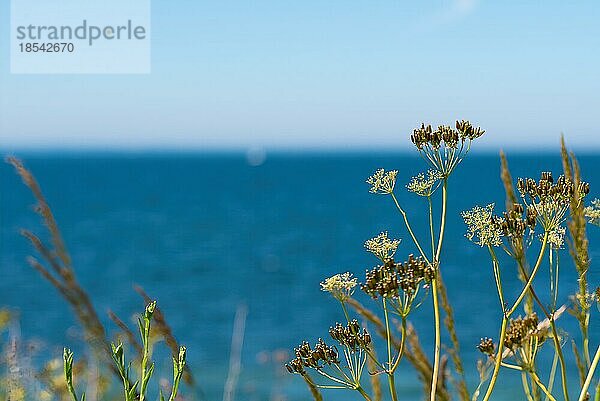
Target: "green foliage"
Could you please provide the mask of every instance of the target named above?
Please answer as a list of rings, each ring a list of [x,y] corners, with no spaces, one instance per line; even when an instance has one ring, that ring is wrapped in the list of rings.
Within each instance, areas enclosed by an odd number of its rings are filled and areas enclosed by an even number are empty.
[[[111,357],[118,373],[122,380],[124,401],[142,401],[146,399],[148,384],[154,372],[154,363],[149,360],[152,352],[152,343],[150,338],[151,332],[151,322],[156,306],[156,302],[152,301],[146,307],[144,314],[138,319],[140,335],[143,349],[143,356],[141,360],[140,374],[137,380],[133,381],[132,372],[132,363],[126,361],[123,343],[111,344]],[[181,346],[178,355],[172,357],[173,365],[173,381],[169,401],[174,401],[177,395],[181,378],[185,367],[186,351],[185,347]],[[85,401],[85,394],[79,399],[76,394],[73,384],[73,353],[65,347],[63,356],[64,366],[64,373],[68,392],[72,395],[73,401]],[[160,394],[161,401],[165,400],[161,389]]]

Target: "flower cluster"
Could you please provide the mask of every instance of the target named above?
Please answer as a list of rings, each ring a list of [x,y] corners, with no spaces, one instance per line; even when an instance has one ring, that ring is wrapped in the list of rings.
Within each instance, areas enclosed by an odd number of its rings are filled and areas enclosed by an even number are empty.
[[[385,171],[384,169],[378,169],[373,175],[369,177],[365,182],[371,185],[370,191],[371,193],[382,194],[390,194],[393,192],[396,181],[398,170]]]
[[[453,170],[462,160],[470,148],[471,142],[475,139],[483,135],[485,131],[480,128],[473,127],[470,122],[462,120],[455,123],[456,129],[442,125],[435,130],[429,125],[422,124],[421,127],[414,129],[410,139],[425,159],[433,168],[441,173],[443,177],[448,177]]]
[[[503,234],[501,222],[495,219],[493,213],[495,205],[493,203],[484,207],[476,206],[468,211],[463,211],[461,215],[467,227],[467,232],[465,236],[474,243],[481,246],[499,246],[502,242],[501,237]]]
[[[320,338],[313,349],[308,342],[304,341],[299,347],[294,349],[295,358],[285,365],[286,369],[291,373],[305,374],[305,368],[321,369],[324,365],[339,364],[340,362],[337,350],[335,347],[329,346]]]
[[[412,177],[411,181],[406,185],[407,190],[414,193],[418,195],[427,197],[432,195],[439,186],[440,181],[443,177],[442,173],[436,170],[430,169],[426,173],[420,173],[416,176]]]
[[[402,263],[397,263],[390,259],[386,260],[384,264],[376,267],[371,270],[366,272],[366,279],[364,284],[361,284],[361,289],[367,294],[376,300],[378,297],[389,298],[398,298],[401,291],[410,296],[414,294],[422,282],[429,283],[433,278],[435,274],[435,269],[428,263],[420,257],[415,257],[411,254],[406,262]]]
[[[493,356],[493,355],[495,351],[495,345],[492,339],[491,339],[487,337],[483,337],[485,338],[481,338],[481,340],[477,347],[480,352],[489,356]]]
[[[566,230],[565,227],[559,227],[561,226],[557,227],[553,230],[548,232],[548,236],[547,240],[549,245],[554,249],[559,249],[563,248],[564,244],[564,238]],[[540,235],[541,239],[544,237]]]
[[[463,144],[466,140],[471,141],[483,135],[486,132],[480,128],[474,128],[469,121],[456,121],[456,130],[448,126],[441,125],[434,131],[430,125],[421,124],[421,127],[414,129],[410,139],[420,151],[427,147],[437,150],[442,147],[457,149],[459,142]]]
[[[523,318],[521,317],[515,319],[511,319],[505,335],[504,346],[508,349],[514,351],[522,347],[526,342],[530,338],[537,333],[538,318],[535,312]]]
[[[523,205],[515,202],[509,210],[503,213],[502,217],[492,217],[492,224],[500,231],[503,236],[514,238],[522,238],[528,227],[532,232],[535,228],[536,222],[536,213],[534,208],[527,208],[526,213]]]
[[[600,226],[600,199],[595,199],[590,206],[586,207],[585,210],[585,215],[589,220],[587,221],[591,224],[592,224]]]
[[[378,258],[384,262],[386,260],[393,257],[401,241],[397,239],[388,239],[388,232],[383,232],[375,237],[366,241],[364,245],[367,251],[372,253]]]
[[[366,349],[371,343],[371,337],[368,331],[364,327],[361,332],[358,321],[354,319],[345,326],[344,326],[339,323],[329,329],[329,333],[332,338],[343,346],[347,347],[351,352],[355,352],[361,348]]]
[[[354,289],[357,284],[357,279],[353,277],[352,273],[347,272],[342,274],[337,274],[333,276],[328,278],[323,282],[320,283],[322,291],[330,292],[332,296],[341,302],[345,302],[349,298],[351,297],[354,292]]]
[[[589,184],[585,182],[580,182],[576,187],[573,182],[562,175],[555,182],[551,172],[542,172],[539,182],[531,178],[519,178],[517,182],[517,188],[525,203],[534,210],[539,223],[542,225],[545,231],[551,232],[556,230],[564,220],[564,216],[572,201],[580,202],[589,192]]]

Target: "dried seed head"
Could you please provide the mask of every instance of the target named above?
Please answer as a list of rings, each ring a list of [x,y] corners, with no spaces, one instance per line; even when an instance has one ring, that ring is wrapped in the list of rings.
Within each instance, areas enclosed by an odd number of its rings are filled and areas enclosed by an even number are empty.
[[[522,347],[529,338],[537,333],[538,319],[537,314],[533,313],[523,318],[511,319],[508,328],[507,327],[504,343],[505,347],[514,351],[515,350]]]
[[[398,171],[396,170],[387,171],[387,172],[383,169],[378,169],[373,175],[369,177],[366,181],[371,186],[370,191],[371,193],[382,194],[390,194],[393,192],[395,184]]]
[[[443,177],[448,177],[468,152],[472,141],[481,136],[485,132],[479,128],[475,128],[467,121],[456,121],[456,130],[447,125],[441,125],[434,131],[430,125],[421,124],[421,126],[413,130],[411,140],[424,157],[428,164],[435,170],[439,171]]]
[[[536,213],[532,214],[543,227],[545,231],[551,232],[556,230],[564,221],[566,212],[572,203],[579,203],[589,192],[589,184],[581,181],[576,187],[572,181],[561,175],[555,180],[551,172],[542,172],[538,182],[531,178],[519,178],[517,182],[517,188],[523,199],[528,205],[528,214],[530,206]]]
[[[411,140],[416,147],[420,150],[427,144],[433,142],[432,129],[431,125],[426,126],[422,123],[421,127],[417,128],[413,130],[413,134],[411,136]],[[438,140],[436,149],[439,146],[439,142]]]
[[[435,275],[435,268],[428,263],[421,257],[415,257],[411,254],[404,263],[397,263],[390,259],[386,260],[384,264],[376,267],[366,273],[365,283],[361,285],[361,289],[370,296],[375,299],[379,297],[388,298],[399,298],[400,292],[404,292],[410,297],[415,294],[419,286],[423,283],[429,283]]]
[[[373,254],[383,262],[388,259],[393,257],[401,240],[397,239],[388,239],[388,232],[383,232],[375,237],[366,241],[364,245],[367,251]]]
[[[469,140],[473,140],[482,136],[486,132],[478,127],[475,129],[469,121],[462,120],[456,122],[456,128],[459,132],[462,140],[468,139]]]
[[[349,325],[343,326],[339,323],[329,329],[330,336],[341,345],[347,347],[352,352],[356,352],[360,348],[364,349],[368,348],[371,343],[371,337],[367,330],[364,327],[361,332],[360,326],[356,319],[347,324]]]
[[[500,232],[502,236],[510,238],[512,240],[521,241],[528,227],[532,232],[535,228],[536,218],[530,218],[528,208],[528,212],[524,217],[524,205],[515,202],[508,211],[503,213],[502,217],[492,216],[492,225]]]
[[[340,363],[337,350],[335,347],[329,346],[320,338],[312,349],[307,341],[303,341],[298,347],[294,349],[295,358],[285,365],[285,366],[289,373],[305,374],[305,368],[321,369],[325,365],[338,364]]]
[[[482,338],[480,342],[477,346],[478,350],[484,354],[488,355],[489,356],[493,356],[493,355],[495,351],[495,345],[492,339],[485,337],[486,338]]]

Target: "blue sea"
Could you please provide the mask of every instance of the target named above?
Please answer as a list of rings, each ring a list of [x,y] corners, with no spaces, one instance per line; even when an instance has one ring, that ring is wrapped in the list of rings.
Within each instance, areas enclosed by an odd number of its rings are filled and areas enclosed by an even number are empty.
[[[411,177],[426,168],[421,158],[401,153],[282,153],[268,153],[265,160],[250,160],[242,153],[175,154],[141,153],[25,153],[20,155],[38,179],[60,226],[78,277],[112,336],[117,330],[105,314],[109,308],[128,322],[144,305],[132,286],[141,285],[160,305],[177,338],[188,347],[190,365],[198,382],[196,389],[183,389],[196,394],[196,399],[220,400],[229,363],[234,315],[240,304],[247,307],[241,374],[236,393],[237,400],[309,400],[302,378],[287,374],[280,363],[290,357],[292,348],[305,339],[327,338],[329,326],[344,319],[339,305],[319,288],[319,282],[334,273],[350,271],[361,278],[377,261],[364,251],[363,242],[384,230],[402,241],[397,254],[400,259],[416,251],[390,198],[369,193],[365,180],[376,168],[397,169],[399,200],[407,210],[418,234],[427,244],[427,201],[402,189]],[[481,357],[475,347],[483,336],[497,337],[501,318],[488,252],[467,241],[460,211],[494,202],[504,209],[504,192],[499,177],[499,158],[491,154],[470,154],[450,178],[448,228],[441,266],[454,309],[471,390],[477,385],[476,360]],[[9,165],[0,166],[1,225],[0,242],[0,306],[7,306],[17,313],[21,340],[32,343],[36,361],[59,356],[63,346],[70,346],[80,355],[85,352],[77,322],[58,292],[27,264],[26,257],[34,253],[26,240],[19,235],[19,228],[27,228],[48,238],[38,216],[32,211],[33,198]],[[540,171],[551,170],[558,176],[561,170],[559,153],[508,155],[513,176],[539,176]],[[433,337],[431,297],[411,317],[430,356]],[[419,400],[421,386],[406,361],[399,368],[398,391],[404,400]],[[600,196],[599,155],[584,155],[579,158],[585,177],[591,184],[591,198]],[[566,303],[578,284],[566,250],[562,252],[560,300]],[[495,399],[510,399],[521,393],[519,374],[503,370]],[[589,282],[599,285],[600,229],[590,227],[592,267]],[[520,289],[514,266],[506,262],[502,272],[510,300]],[[565,313],[559,323],[570,331],[564,351],[571,356],[570,339],[581,340],[574,319]],[[357,400],[359,395],[329,389],[325,400]],[[547,266],[535,281],[539,293],[547,300],[548,274]],[[157,352],[157,362],[162,374],[169,377],[168,354]],[[594,311],[591,344],[598,344],[600,337],[598,313]],[[549,343],[540,357],[545,370],[553,355]],[[571,384],[577,386],[573,358],[569,357]],[[359,291],[356,296],[366,305],[376,305]],[[558,378],[555,389],[560,394]]]

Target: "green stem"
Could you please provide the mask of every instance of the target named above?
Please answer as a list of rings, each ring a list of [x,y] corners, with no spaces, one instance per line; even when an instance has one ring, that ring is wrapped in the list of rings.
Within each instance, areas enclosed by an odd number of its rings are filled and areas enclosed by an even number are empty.
[[[534,279],[540,267],[547,244],[548,238],[548,232],[545,232],[544,235],[541,250],[533,270],[525,286],[511,309],[507,313],[508,316],[512,315],[518,307],[521,302],[531,286]]]
[[[144,401],[147,383],[146,377],[147,373],[147,365],[149,357],[149,327],[150,325],[149,320],[145,320],[143,330],[143,354],[141,362],[141,371],[140,388],[140,392],[139,401]]]
[[[600,359],[600,345],[596,352],[593,360],[591,363],[586,379],[582,388],[580,394],[578,401],[584,401],[586,398],[586,394],[589,387],[593,378],[595,370],[597,366]],[[596,394],[596,398],[598,398],[598,394]]]
[[[502,357],[507,324],[508,320],[507,316],[504,316],[502,321],[500,338],[497,352],[495,360],[495,364],[493,373],[485,395],[484,396],[483,401],[488,401],[491,395],[497,379],[502,361]]]
[[[493,374],[485,394],[483,401],[488,401],[493,391],[499,372],[500,366],[501,366],[506,327],[509,318],[516,310],[526,294],[529,290],[537,272],[541,264],[547,243],[548,237],[548,233],[546,232],[543,239],[542,246],[535,265],[529,278],[524,288],[511,309],[505,312],[502,323],[500,338]],[[499,289],[502,293],[502,288],[500,284]]]
[[[427,263],[430,263],[427,257],[415,235],[408,220],[407,214],[404,210],[400,205],[394,193],[390,193],[390,194],[397,208],[403,217],[406,227],[414,243],[418,249],[421,255]]]
[[[525,394],[528,400],[529,401],[533,401],[533,399],[530,392],[529,387],[527,380],[526,373],[523,371],[521,374],[522,383],[524,391]]]
[[[429,221],[430,229],[431,243],[431,247],[432,257],[434,257],[435,249],[435,237],[433,221],[433,212],[432,201],[431,196],[427,196],[428,203],[429,209]]]
[[[362,395],[365,400],[370,401],[372,401],[371,400],[367,393],[360,386],[355,389]]]
[[[401,336],[401,341],[397,357],[395,362],[391,368],[389,373],[393,374],[397,368],[401,360],[404,350],[406,335],[406,319],[403,315],[402,317]]]
[[[383,301],[383,306],[385,321],[386,328],[387,344],[388,362],[386,372],[387,372],[390,395],[393,401],[397,401],[397,396],[395,386],[394,374],[391,370],[392,364],[391,341],[391,336],[386,298],[384,296]]]
[[[590,318],[589,307],[585,313],[585,318],[583,324],[580,324],[582,333],[583,341],[583,351],[586,364],[589,369],[591,362],[589,350],[589,324]]]
[[[441,345],[440,314],[438,296],[438,290],[437,279],[435,276],[432,281],[433,304],[434,312],[435,339],[434,358],[434,362],[432,376],[432,380],[430,396],[430,401],[435,401],[439,374],[439,368]],[[440,231],[437,248],[434,260],[435,268],[438,269],[441,252],[444,236],[446,219],[447,199],[447,179],[444,179],[442,191],[442,211],[441,216]]]
[[[546,395],[550,401],[555,401],[557,400],[553,397],[551,393],[541,381],[535,372],[530,372],[530,375],[532,379],[536,384]]]
[[[553,335],[553,339],[557,354],[559,358],[561,369],[561,377],[563,392],[564,397],[565,401],[569,401],[568,387],[567,382],[567,376],[566,365],[564,356],[556,328],[556,325],[554,319],[554,314],[549,319]]]
[[[504,310],[506,306],[505,304],[502,287],[500,273],[499,262],[495,253],[492,247],[488,243],[488,249],[492,258],[494,274],[498,294],[501,307],[502,310]]]
[[[558,361],[558,354],[559,353],[555,352],[549,376],[548,385],[548,389],[551,393],[553,388],[556,372]],[[547,397],[545,400],[547,401]]]

